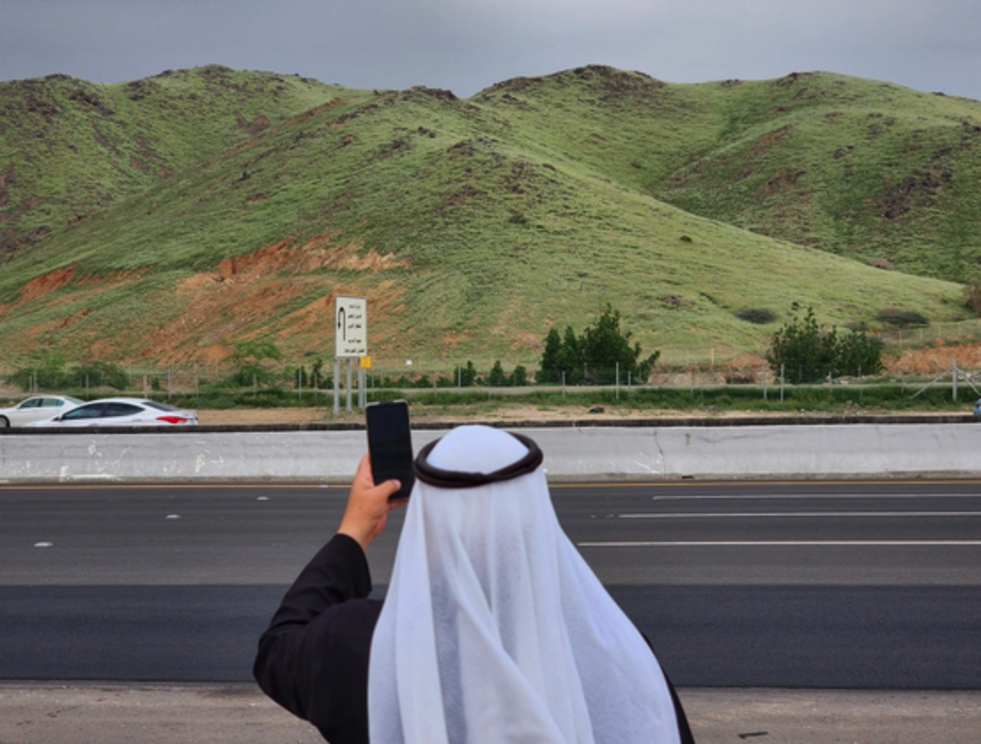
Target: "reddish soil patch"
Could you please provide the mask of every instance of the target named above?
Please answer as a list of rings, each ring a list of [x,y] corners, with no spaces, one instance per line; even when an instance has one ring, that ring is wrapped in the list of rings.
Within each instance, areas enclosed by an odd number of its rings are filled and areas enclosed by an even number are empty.
[[[38,277],[25,284],[21,291],[20,302],[26,302],[35,299],[57,290],[69,283],[75,274],[75,267],[66,267],[48,273]]]
[[[887,371],[894,374],[908,374],[937,375],[950,370],[955,361],[960,369],[972,371],[981,369],[981,342],[970,342],[953,345],[938,345],[928,348],[907,350],[885,360]]]

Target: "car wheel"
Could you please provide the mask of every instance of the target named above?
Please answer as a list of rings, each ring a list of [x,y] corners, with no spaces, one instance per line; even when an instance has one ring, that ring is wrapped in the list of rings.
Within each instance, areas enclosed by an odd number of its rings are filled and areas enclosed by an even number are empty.
[[[6,417],[0,416],[0,428],[6,428],[10,426],[9,420]]]

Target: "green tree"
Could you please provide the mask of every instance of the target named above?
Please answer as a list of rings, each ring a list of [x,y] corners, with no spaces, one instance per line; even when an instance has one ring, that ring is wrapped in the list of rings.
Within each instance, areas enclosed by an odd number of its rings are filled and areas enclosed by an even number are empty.
[[[470,387],[475,385],[477,380],[477,371],[472,361],[468,361],[466,366],[459,369],[458,372],[458,379],[461,387]]]
[[[642,351],[639,343],[631,344],[631,332],[620,330],[621,314],[608,303],[594,323],[586,328],[581,336],[577,336],[571,326],[566,328],[564,336],[560,338],[556,329],[551,329],[546,337],[539,372],[535,379],[540,382],[558,382],[563,380],[570,384],[577,384],[585,379],[594,382],[612,382],[618,369],[623,380],[629,375],[646,380],[660,356],[658,351],[642,359]]]
[[[129,387],[130,381],[128,376],[123,369],[114,364],[106,362],[96,362],[88,364],[73,366],[65,376],[65,385],[69,387],[81,388],[90,387],[109,387],[119,390],[124,390]]]
[[[496,360],[487,378],[487,384],[492,387],[500,387],[508,385],[508,378],[504,371],[500,360]]]
[[[271,341],[241,341],[233,343],[234,351],[231,358],[237,369],[231,378],[235,384],[245,387],[255,384],[268,385],[275,383],[273,373],[268,370],[263,363],[265,360],[278,361],[282,360],[282,353]]]
[[[557,329],[553,327],[549,331],[545,339],[543,353],[539,364],[539,371],[537,377],[537,382],[548,383],[560,382],[561,378],[560,354],[562,349],[562,339]]]
[[[324,360],[318,357],[313,361],[311,366],[310,383],[312,388],[319,389],[326,387],[325,382],[325,377],[323,373]]]
[[[28,367],[18,369],[7,377],[8,382],[19,387],[26,392],[32,391],[36,382],[38,390],[55,390],[65,386],[65,359],[60,355],[53,352],[45,352],[37,362]]]
[[[802,320],[798,317],[799,305],[793,303],[791,320],[773,335],[766,358],[775,374],[779,375],[782,371],[786,380],[792,383],[803,383],[816,382],[833,375],[848,374],[876,374],[882,370],[881,347],[877,339],[870,337],[863,331],[851,331],[844,338],[840,338],[835,327],[828,330],[818,325],[812,308],[808,308]]]
[[[577,384],[583,380],[583,359],[581,351],[581,342],[570,325],[566,327],[557,360],[558,381],[562,381],[564,376],[564,381],[569,384]]]
[[[528,385],[528,373],[526,367],[520,365],[516,365],[508,381],[511,386],[519,387]]]
[[[632,333],[620,329],[621,314],[608,303],[593,325],[584,330],[580,345],[582,358],[588,375],[592,380],[608,382],[614,380],[618,369],[621,376],[625,378],[628,374],[640,376],[646,380],[659,356],[658,351],[641,361],[642,350],[639,343],[630,344]]]
[[[770,348],[767,353],[766,358],[775,374],[779,375],[782,371],[786,380],[792,383],[806,383],[820,380],[833,372],[835,366],[834,349],[837,340],[830,336],[817,324],[812,307],[808,309],[803,319],[798,318],[799,306],[795,301],[791,308],[791,319],[771,337]]]
[[[864,375],[876,375],[883,371],[884,367],[881,357],[882,353],[882,344],[879,339],[869,335],[862,331],[852,330],[847,335],[840,339],[838,347],[838,374],[859,376]]]

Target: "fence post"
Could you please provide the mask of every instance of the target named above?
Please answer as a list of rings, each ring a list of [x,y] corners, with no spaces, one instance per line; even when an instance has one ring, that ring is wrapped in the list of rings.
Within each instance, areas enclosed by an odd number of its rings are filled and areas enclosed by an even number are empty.
[[[346,412],[353,412],[352,391],[352,360],[349,356],[346,360]]]

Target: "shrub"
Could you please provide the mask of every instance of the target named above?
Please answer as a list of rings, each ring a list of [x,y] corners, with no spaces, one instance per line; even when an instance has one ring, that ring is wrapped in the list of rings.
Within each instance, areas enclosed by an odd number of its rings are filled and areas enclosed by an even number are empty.
[[[232,361],[236,366],[236,370],[231,379],[236,384],[243,387],[255,385],[274,385],[275,375],[261,363],[265,360],[271,360],[278,361],[282,359],[282,353],[272,342],[264,341],[241,341],[234,343]]]
[[[546,338],[537,378],[537,382],[559,382],[564,378],[566,383],[575,384],[585,381],[594,382],[611,382],[618,367],[621,375],[632,375],[643,380],[648,377],[659,356],[659,352],[655,352],[642,360],[640,343],[630,344],[631,332],[620,330],[620,313],[608,304],[593,324],[585,329],[581,336],[577,336],[571,327],[567,327],[564,336],[560,339],[557,329],[551,329]]]
[[[877,318],[880,322],[897,327],[919,327],[929,325],[929,320],[923,314],[913,310],[892,307],[888,307],[883,309],[878,313]]]
[[[842,339],[833,326],[829,331],[819,326],[814,316],[813,309],[809,308],[802,321],[797,316],[799,306],[794,302],[791,321],[774,334],[766,358],[775,374],[783,374],[787,381],[793,383],[806,383],[818,381],[832,375],[867,375],[876,374],[882,370],[881,354],[882,348],[879,341],[860,330],[852,330]]]
[[[740,319],[754,324],[763,325],[774,322],[777,318],[777,314],[767,308],[744,308],[735,313],[736,317]]]
[[[505,386],[508,382],[507,377],[504,371],[500,360],[496,360],[487,378],[487,385],[494,387],[498,387]]]
[[[775,333],[771,339],[771,345],[766,355],[767,360],[775,374],[779,375],[782,371],[786,380],[792,383],[804,383],[817,381],[832,373],[835,365],[834,351],[837,341],[835,330],[828,332],[819,327],[813,312],[813,308],[809,308],[802,320],[798,320],[797,313],[799,306],[794,302],[791,321]]]
[[[25,392],[34,391],[36,383],[38,389],[57,389],[65,386],[65,374],[64,369],[65,361],[59,354],[47,354],[36,364],[29,367],[19,369],[7,376],[7,380],[9,384],[15,385]]]
[[[472,361],[468,360],[467,364],[458,370],[458,382],[461,387],[471,387],[477,384],[477,371]]]
[[[71,368],[64,377],[64,386],[77,388],[96,387],[109,387],[119,390],[125,390],[129,388],[130,380],[126,373],[118,366],[108,362],[95,362],[90,364],[80,365]]]
[[[981,315],[981,282],[975,282],[965,286],[963,290],[966,306],[976,314]]]

